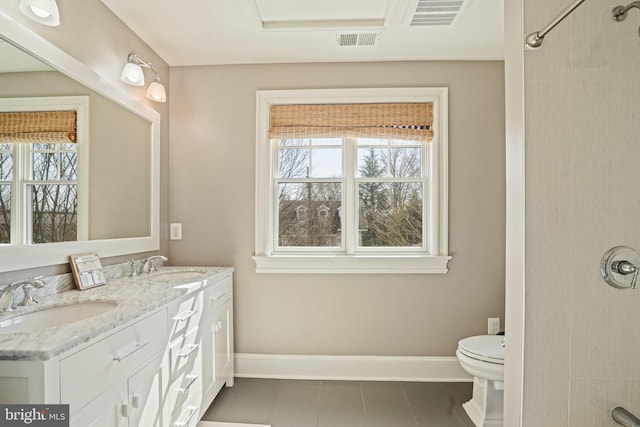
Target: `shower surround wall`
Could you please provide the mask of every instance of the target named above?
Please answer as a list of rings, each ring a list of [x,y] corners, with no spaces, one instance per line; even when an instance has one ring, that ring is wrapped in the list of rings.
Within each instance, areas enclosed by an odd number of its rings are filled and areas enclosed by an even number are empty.
[[[524,396],[523,425],[527,427],[552,426],[615,426],[609,411],[620,404],[640,416],[640,290],[617,290],[605,284],[599,273],[600,260],[605,251],[614,246],[625,245],[640,249],[640,123],[640,42],[637,31],[640,15],[633,9],[626,21],[619,23],[612,21],[610,10],[621,2],[607,0],[586,2],[547,36],[540,50],[525,52],[526,194],[526,271]],[[542,28],[567,2],[554,0],[524,0],[525,33]]]

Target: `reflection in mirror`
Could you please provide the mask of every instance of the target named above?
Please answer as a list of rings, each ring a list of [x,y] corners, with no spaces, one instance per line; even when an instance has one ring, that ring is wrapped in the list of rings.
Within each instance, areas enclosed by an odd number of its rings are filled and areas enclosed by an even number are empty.
[[[82,240],[87,238],[87,184],[88,141],[86,130],[88,126],[88,97],[53,97],[49,98],[0,98],[0,243],[18,245]]]
[[[149,211],[150,144],[135,144],[131,141],[150,141],[148,122],[57,71],[38,71],[0,73],[0,99],[5,98],[23,97],[28,105],[28,97],[45,97],[63,95],[89,95],[90,113],[89,136],[87,140],[78,142],[79,149],[85,148],[90,154],[88,169],[90,186],[88,190],[89,200],[89,240],[150,236]],[[18,67],[14,63],[10,68],[14,70]],[[0,58],[0,71],[4,61]]]
[[[109,83],[25,27],[0,15],[0,112],[86,110],[85,119],[78,113],[78,141],[62,143],[47,141],[25,144],[0,139],[0,268],[0,272],[66,262],[68,255],[86,250],[97,251],[104,257],[159,249],[158,225],[159,135],[159,114],[121,89]],[[53,195],[74,197],[77,191],[77,213],[66,213],[53,220],[51,208],[17,208],[52,200]],[[66,99],[87,99],[86,107],[47,108]],[[34,223],[34,217],[45,212],[50,212],[44,222],[46,226]],[[23,182],[18,183],[16,161],[25,168]],[[19,202],[15,195],[22,191],[25,202]],[[50,175],[51,166],[55,166],[56,174]]]

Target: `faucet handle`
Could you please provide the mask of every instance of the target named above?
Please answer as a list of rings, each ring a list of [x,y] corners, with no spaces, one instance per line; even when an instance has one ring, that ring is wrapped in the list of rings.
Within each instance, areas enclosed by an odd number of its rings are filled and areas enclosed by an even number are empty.
[[[46,281],[44,280],[44,276],[41,275],[33,277],[31,282],[34,287],[40,289],[46,287],[47,285]]]
[[[32,296],[32,292],[34,288],[34,285],[30,283],[27,283],[22,286],[22,288],[24,292],[24,299],[22,303],[19,305],[24,306],[28,306],[33,305],[38,303],[38,301]]]
[[[127,261],[129,262],[131,266],[131,270],[130,277],[135,277],[140,275],[144,273],[144,265],[146,261],[145,259],[131,259]]]
[[[164,256],[160,255],[156,255],[149,257],[144,261],[142,272],[146,274],[147,273],[152,273],[157,271],[157,269],[153,261],[157,259],[162,260],[160,261],[164,262],[168,261],[168,258]]]
[[[27,306],[37,304],[38,302],[32,295],[33,289],[35,288],[40,289],[46,287],[46,282],[43,280],[44,276],[36,276],[26,282],[21,286],[24,292],[24,301],[19,305],[23,306]]]

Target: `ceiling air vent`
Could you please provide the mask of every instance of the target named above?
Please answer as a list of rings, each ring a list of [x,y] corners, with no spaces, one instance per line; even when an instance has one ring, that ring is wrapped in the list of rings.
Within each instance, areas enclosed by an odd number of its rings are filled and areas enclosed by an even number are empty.
[[[437,26],[450,25],[459,15],[463,8],[472,0],[417,0],[415,10],[409,17],[409,26]],[[413,9],[411,7],[409,14]]]
[[[376,41],[378,37],[378,33],[340,33],[337,37],[338,46],[374,46]]]

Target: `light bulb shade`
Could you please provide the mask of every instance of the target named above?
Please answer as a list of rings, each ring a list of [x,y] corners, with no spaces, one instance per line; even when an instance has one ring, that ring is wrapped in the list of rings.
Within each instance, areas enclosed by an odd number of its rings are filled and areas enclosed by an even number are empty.
[[[60,26],[60,18],[59,11],[56,0],[20,0],[19,9],[22,13],[31,19],[41,24],[49,26]]]
[[[121,80],[126,83],[133,86],[144,86],[144,74],[142,69],[139,65],[129,62],[123,68],[121,76]]]
[[[146,95],[147,98],[155,102],[166,102],[166,91],[164,86],[160,82],[156,80],[150,84],[147,90]]]

